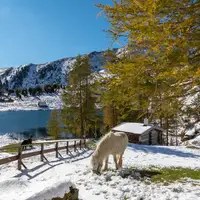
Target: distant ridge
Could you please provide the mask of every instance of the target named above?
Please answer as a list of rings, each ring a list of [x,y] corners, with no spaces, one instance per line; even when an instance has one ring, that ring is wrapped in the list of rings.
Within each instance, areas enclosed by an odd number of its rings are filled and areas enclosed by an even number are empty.
[[[66,83],[66,76],[72,68],[72,66],[76,59],[76,57],[68,57],[70,58],[65,58],[50,62],[49,62],[42,64],[32,64],[32,63],[25,65],[17,67],[6,68],[0,68],[0,81],[1,81],[4,88],[10,90],[22,89],[35,88],[39,86],[41,86],[55,84],[65,85]],[[103,69],[104,64],[105,66],[105,51],[97,52],[95,51],[88,54],[90,60],[91,66],[91,68],[93,72],[98,72]],[[121,54],[119,53],[124,49],[122,48],[120,49],[113,49],[112,51],[117,54]]]

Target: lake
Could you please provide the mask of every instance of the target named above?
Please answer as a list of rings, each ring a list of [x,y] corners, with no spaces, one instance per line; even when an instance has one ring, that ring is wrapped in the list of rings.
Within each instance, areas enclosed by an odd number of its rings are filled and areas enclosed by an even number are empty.
[[[48,136],[47,133],[46,128],[48,121],[50,117],[51,110],[30,110],[28,111],[4,111],[0,112],[0,135],[2,135],[6,133],[14,133],[14,137],[19,138],[27,138],[31,135],[36,138],[42,138]]]

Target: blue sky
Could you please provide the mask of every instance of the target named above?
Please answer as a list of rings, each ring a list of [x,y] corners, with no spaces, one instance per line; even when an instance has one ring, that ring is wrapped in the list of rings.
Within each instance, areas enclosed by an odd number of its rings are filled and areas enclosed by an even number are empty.
[[[99,51],[107,49],[107,48],[120,47],[118,44],[112,45],[112,39],[102,30],[109,29],[109,23],[105,20],[103,16],[96,17],[100,10],[93,5],[100,3],[103,4],[111,4],[113,0],[0,0],[0,68],[5,67],[17,66],[29,63],[42,63],[66,57],[75,56],[78,54],[88,53],[92,51]]]

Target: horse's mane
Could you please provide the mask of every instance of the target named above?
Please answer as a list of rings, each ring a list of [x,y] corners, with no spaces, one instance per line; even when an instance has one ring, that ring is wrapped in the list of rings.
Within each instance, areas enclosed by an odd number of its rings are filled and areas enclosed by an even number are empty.
[[[97,146],[95,152],[97,155],[99,152],[100,147],[104,140],[105,141],[106,140],[110,133],[114,133],[111,131],[107,133],[100,138],[98,144],[97,142]]]

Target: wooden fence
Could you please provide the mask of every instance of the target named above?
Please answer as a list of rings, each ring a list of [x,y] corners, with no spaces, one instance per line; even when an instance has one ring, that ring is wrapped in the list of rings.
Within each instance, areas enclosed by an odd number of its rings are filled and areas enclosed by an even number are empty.
[[[43,161],[45,160],[48,161],[46,157],[43,155],[46,153],[55,152],[55,156],[56,158],[60,155],[59,150],[63,150],[66,149],[66,154],[69,154],[70,150],[68,149],[73,148],[75,152],[77,149],[78,148],[82,149],[82,148],[86,147],[86,143],[85,139],[71,139],[69,140],[63,140],[47,141],[39,143],[34,143],[30,144],[33,146],[36,145],[40,145],[40,151],[35,151],[27,153],[22,153],[23,151],[22,152],[23,147],[29,146],[31,145],[21,145],[18,147],[8,147],[0,148],[0,150],[3,150],[17,148],[18,150],[18,154],[16,155],[1,159],[0,160],[0,165],[15,161],[17,160],[18,162],[18,170],[21,170],[23,165],[24,168],[27,168],[22,161],[22,159],[27,158],[34,156],[40,155],[40,160]],[[44,144],[53,144],[51,143],[55,143],[55,148],[50,148],[46,149],[44,148]],[[64,146],[59,146],[59,142],[66,142],[66,145]],[[68,144],[72,142],[74,144]]]

